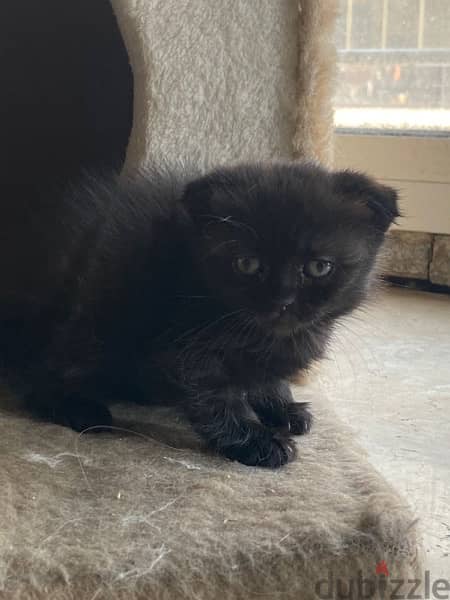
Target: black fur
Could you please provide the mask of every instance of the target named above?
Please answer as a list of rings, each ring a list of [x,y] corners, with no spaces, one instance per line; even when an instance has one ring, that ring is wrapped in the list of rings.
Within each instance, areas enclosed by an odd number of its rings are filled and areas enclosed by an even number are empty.
[[[145,403],[177,401],[210,448],[249,465],[280,467],[296,454],[290,436],[308,432],[312,419],[305,404],[294,404],[287,380],[322,356],[336,320],[358,306],[367,294],[374,262],[387,228],[398,213],[395,192],[361,175],[348,172],[334,174],[314,165],[292,163],[219,169],[203,177],[181,176],[157,169],[131,179],[89,180],[57,201],[34,203],[31,197],[9,206],[7,198],[2,199],[0,254],[0,356],[5,376],[35,412],[78,430],[112,422],[107,403],[129,400]],[[261,262],[255,274],[242,274],[242,258],[246,269]],[[317,269],[331,271],[327,276],[317,278]]]

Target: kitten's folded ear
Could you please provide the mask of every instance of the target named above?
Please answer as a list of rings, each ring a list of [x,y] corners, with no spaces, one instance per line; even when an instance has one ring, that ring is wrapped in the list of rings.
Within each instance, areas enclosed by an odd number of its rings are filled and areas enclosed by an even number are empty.
[[[347,201],[354,202],[355,206],[355,216],[369,221],[373,227],[379,231],[384,233],[395,219],[400,216],[398,205],[398,194],[393,188],[383,185],[363,174],[346,170],[334,173],[333,176],[333,190]]]

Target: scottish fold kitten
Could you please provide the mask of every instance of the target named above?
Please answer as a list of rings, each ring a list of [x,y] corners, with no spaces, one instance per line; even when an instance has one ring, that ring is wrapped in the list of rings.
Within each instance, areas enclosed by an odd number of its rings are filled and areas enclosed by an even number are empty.
[[[203,176],[155,168],[131,178],[88,179],[56,201],[2,204],[0,256],[0,355],[4,376],[33,410],[45,417],[78,430],[111,423],[110,403],[129,400],[144,403],[176,402],[210,448],[247,465],[279,467],[296,456],[292,437],[308,432],[312,419],[307,405],[293,402],[288,380],[323,355],[336,321],[364,302],[374,278],[374,265],[387,229],[398,214],[396,192],[359,173],[332,172],[312,163],[252,164],[217,169]]]

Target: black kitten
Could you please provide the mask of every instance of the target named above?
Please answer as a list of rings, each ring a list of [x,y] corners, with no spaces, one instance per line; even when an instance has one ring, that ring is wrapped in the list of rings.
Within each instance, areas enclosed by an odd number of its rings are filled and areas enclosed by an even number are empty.
[[[55,421],[80,430],[91,426],[111,424],[111,415],[105,404],[122,399],[146,403],[177,400],[196,430],[211,448],[248,465],[279,467],[296,454],[290,436],[307,433],[312,421],[306,405],[294,403],[287,380],[322,356],[335,321],[359,305],[366,297],[375,260],[388,227],[398,214],[395,192],[360,174],[345,172],[331,173],[315,165],[294,163],[224,168],[191,180],[155,170],[132,180],[92,181],[56,202],[34,204],[31,198],[2,208],[0,254],[0,356],[7,378],[25,397],[30,407]]]

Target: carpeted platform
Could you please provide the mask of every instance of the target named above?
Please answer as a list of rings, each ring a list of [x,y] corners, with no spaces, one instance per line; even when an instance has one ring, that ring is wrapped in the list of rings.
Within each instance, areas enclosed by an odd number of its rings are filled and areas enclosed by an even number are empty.
[[[149,598],[153,600],[281,598],[309,600],[328,593],[328,586],[347,585],[350,578],[357,580],[358,572],[378,585],[385,575],[375,576],[376,565],[384,559],[389,567],[390,578],[412,578],[419,568],[415,524],[405,504],[366,461],[362,452],[322,398],[314,397],[313,404],[316,422],[312,433],[299,441],[299,460],[276,472],[247,467],[205,453],[182,422],[160,410],[117,408],[117,423],[126,429],[95,435],[79,434],[54,425],[33,423],[25,416],[2,410],[0,422],[0,515],[0,597],[15,599],[77,600],[82,599]],[[308,397],[303,388],[299,397]]]

